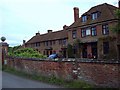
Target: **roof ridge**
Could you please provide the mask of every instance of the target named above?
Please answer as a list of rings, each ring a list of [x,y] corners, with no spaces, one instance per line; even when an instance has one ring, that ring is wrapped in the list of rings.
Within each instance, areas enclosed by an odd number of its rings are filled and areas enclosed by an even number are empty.
[[[55,33],[60,32],[65,30],[57,30],[59,31],[55,31],[51,32],[51,33]],[[43,33],[45,34],[40,34],[40,36],[50,34],[50,33]]]

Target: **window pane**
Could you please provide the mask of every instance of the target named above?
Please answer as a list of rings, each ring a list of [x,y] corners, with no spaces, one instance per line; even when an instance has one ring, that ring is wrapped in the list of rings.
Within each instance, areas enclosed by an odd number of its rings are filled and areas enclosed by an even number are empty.
[[[63,45],[66,45],[66,39],[63,40]]]
[[[97,19],[98,15],[97,11],[96,13],[93,13],[92,16],[92,20],[93,20]]]
[[[91,35],[91,32],[90,28],[87,28],[86,31],[86,35]]]
[[[75,29],[72,33],[73,40],[74,39],[77,37],[77,33]]]
[[[82,29],[81,32],[81,36],[84,37],[86,36],[86,32],[85,29]]]
[[[91,30],[92,34],[91,32],[92,36],[96,36],[97,34],[96,27],[92,27]]]
[[[82,16],[82,22],[86,22],[87,20],[87,16]]]
[[[109,29],[108,24],[106,24],[102,26],[102,31],[104,35],[105,35],[109,34]]]

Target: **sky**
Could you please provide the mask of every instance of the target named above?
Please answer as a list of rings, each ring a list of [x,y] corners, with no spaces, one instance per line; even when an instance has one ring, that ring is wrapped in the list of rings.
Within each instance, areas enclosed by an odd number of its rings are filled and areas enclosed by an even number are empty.
[[[55,31],[62,30],[64,25],[71,25],[74,21],[74,16],[73,9],[74,7],[78,7],[80,16],[85,12],[89,10],[92,7],[100,4],[107,3],[116,6],[118,6],[118,0],[0,0],[0,39],[2,36],[6,37],[6,42],[10,45],[8,46],[13,46],[22,45],[23,41],[24,40],[28,41],[30,39],[39,31],[41,35],[47,33],[47,30],[51,30]]]

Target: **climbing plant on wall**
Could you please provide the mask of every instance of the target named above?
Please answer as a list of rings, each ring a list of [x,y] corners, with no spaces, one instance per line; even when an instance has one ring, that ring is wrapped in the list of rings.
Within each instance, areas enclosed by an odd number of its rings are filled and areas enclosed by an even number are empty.
[[[68,58],[73,58],[74,57],[73,52],[73,46],[70,44],[68,44],[67,47]]]

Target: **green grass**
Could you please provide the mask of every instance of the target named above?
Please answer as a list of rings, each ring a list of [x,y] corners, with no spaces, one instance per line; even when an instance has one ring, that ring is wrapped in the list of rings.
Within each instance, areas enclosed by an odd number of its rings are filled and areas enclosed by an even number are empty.
[[[48,77],[50,78],[43,76],[38,75],[40,76],[37,75],[32,75],[24,72],[18,71],[13,68],[7,67],[4,66],[2,69],[3,71],[14,74],[18,76],[20,76],[34,80],[42,81],[43,82],[52,84],[61,86],[67,88],[93,88],[93,85],[87,84],[86,82],[80,81],[75,81],[77,80],[72,81],[68,81],[61,79],[59,79],[53,76],[54,77]]]

